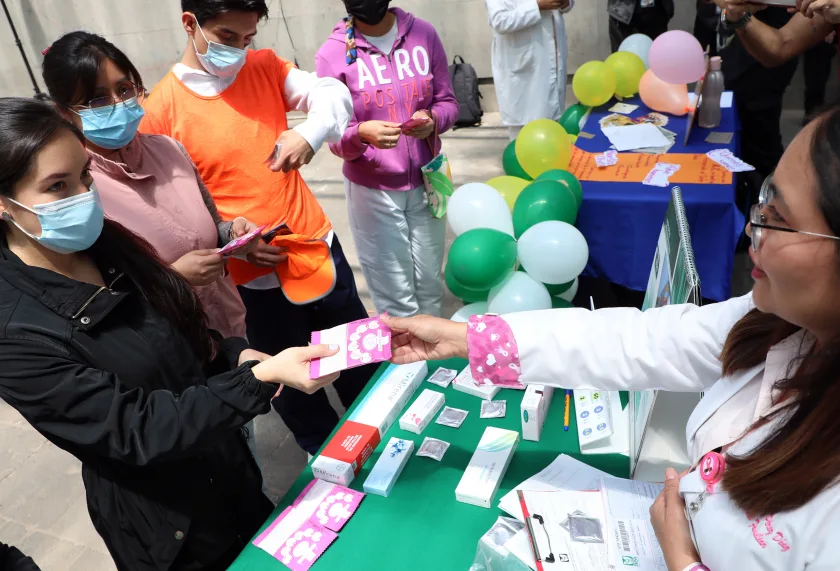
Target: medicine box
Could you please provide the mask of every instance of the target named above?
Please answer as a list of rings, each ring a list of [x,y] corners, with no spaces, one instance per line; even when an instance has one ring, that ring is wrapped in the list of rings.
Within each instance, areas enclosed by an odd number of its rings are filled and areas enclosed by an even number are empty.
[[[456,489],[456,499],[461,502],[487,508],[491,507],[501,482],[504,476],[519,442],[519,432],[492,427],[487,427]]]
[[[453,388],[458,391],[466,393],[487,400],[492,400],[494,396],[498,393],[501,387],[490,384],[477,384],[472,375],[470,367],[468,365],[456,378],[453,382]]]
[[[339,429],[312,464],[313,475],[318,479],[346,486],[350,484],[381,440],[378,430],[374,427],[347,420]]]
[[[539,385],[528,385],[522,400],[521,405],[522,435],[523,439],[531,441],[539,441],[543,427],[553,395],[554,387]]]
[[[364,483],[363,488],[365,492],[386,497],[389,495],[395,483],[408,461],[414,450],[414,441],[395,438],[391,438]]]
[[[380,439],[384,437],[388,429],[392,426],[425,378],[428,372],[428,367],[426,361],[405,365],[390,365],[348,418],[354,422],[376,427],[379,431]]]
[[[429,389],[425,389],[400,419],[400,428],[407,431],[419,434],[428,426],[434,416],[438,413],[445,403],[445,398],[442,393]]]

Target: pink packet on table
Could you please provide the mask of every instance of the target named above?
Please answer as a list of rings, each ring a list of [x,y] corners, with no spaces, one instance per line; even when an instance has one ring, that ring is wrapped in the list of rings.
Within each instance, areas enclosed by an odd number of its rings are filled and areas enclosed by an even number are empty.
[[[293,571],[306,571],[311,568],[314,563],[338,537],[334,532],[309,519],[300,520],[293,517],[294,509],[290,506],[253,542],[255,546],[265,551]]]
[[[380,317],[376,316],[325,330],[311,333],[311,342],[314,346],[318,344],[337,345],[340,349],[336,355],[312,360],[310,364],[310,377],[316,379],[337,372],[373,363],[378,363],[390,360],[392,355],[391,348],[391,333],[389,328],[381,322]]]
[[[321,480],[313,479],[292,504],[293,508],[317,523],[335,532],[339,532],[356,511],[366,494],[342,486]]]
[[[219,250],[217,253],[221,255],[225,255],[233,252],[248,244],[259,237],[261,233],[268,225],[262,225],[256,229],[231,241]]]

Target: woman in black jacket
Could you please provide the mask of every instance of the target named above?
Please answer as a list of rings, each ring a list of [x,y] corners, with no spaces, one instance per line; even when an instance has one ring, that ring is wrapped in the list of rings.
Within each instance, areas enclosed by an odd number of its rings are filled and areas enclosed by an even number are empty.
[[[89,514],[120,570],[224,570],[274,508],[261,491],[261,477],[240,428],[255,416],[270,411],[270,401],[282,384],[312,393],[336,378],[309,380],[309,360],[336,353],[330,347],[293,348],[273,357],[248,350],[245,339],[223,339],[207,327],[205,316],[192,289],[181,276],[163,264],[145,241],[105,218],[91,176],[81,134],[48,104],[30,99],[0,98],[0,396],[18,411],[45,437],[82,461]]]

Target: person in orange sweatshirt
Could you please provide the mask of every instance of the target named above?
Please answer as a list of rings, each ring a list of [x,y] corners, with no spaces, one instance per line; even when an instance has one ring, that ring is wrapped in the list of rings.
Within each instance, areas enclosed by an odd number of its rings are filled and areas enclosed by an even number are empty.
[[[309,162],[324,142],[339,142],[352,116],[353,108],[349,90],[337,80],[303,72],[268,49],[248,50],[261,20],[269,17],[266,0],[182,0],[182,25],[189,39],[182,58],[153,90],[146,100],[141,132],[167,135],[181,142],[194,161],[221,215],[227,219],[243,217],[276,232],[271,240],[244,259],[231,259],[228,266],[246,307],[246,329],[251,346],[262,352],[275,355],[284,349],[308,343],[312,332],[368,317],[359,298],[352,270],[323,210],[297,170]],[[303,449],[314,455],[339,421],[323,390],[311,395],[286,389],[272,403]],[[343,405],[349,407],[377,369],[374,365],[346,371],[335,385]],[[307,121],[290,131],[286,115],[291,109],[308,113]]]

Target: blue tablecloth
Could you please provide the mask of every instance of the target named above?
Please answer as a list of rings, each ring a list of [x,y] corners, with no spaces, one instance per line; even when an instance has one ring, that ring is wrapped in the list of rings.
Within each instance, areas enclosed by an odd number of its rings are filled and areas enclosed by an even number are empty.
[[[660,231],[671,195],[670,188],[660,188],[639,183],[582,181],[583,201],[576,225],[587,239],[591,257],[584,274],[605,279],[628,288],[641,291],[646,289]],[[731,185],[681,184],[703,297],[724,301],[730,297],[732,271],[736,244],[746,222],[735,198],[735,178]],[[705,143],[705,139],[712,130],[699,128],[695,123],[687,146],[683,144],[687,125],[686,117],[671,117],[667,129],[677,133],[676,142],[669,153],[703,154],[713,149],[728,148],[738,156],[740,127],[734,107],[722,109],[722,124],[713,131],[735,133],[729,145]],[[576,144],[581,150],[596,153],[607,151],[611,144],[600,130],[599,120],[610,113],[609,109],[615,101],[593,110],[582,131],[594,135],[592,139],[578,138]],[[637,97],[624,102],[640,106],[630,117],[634,118],[651,112]]]

